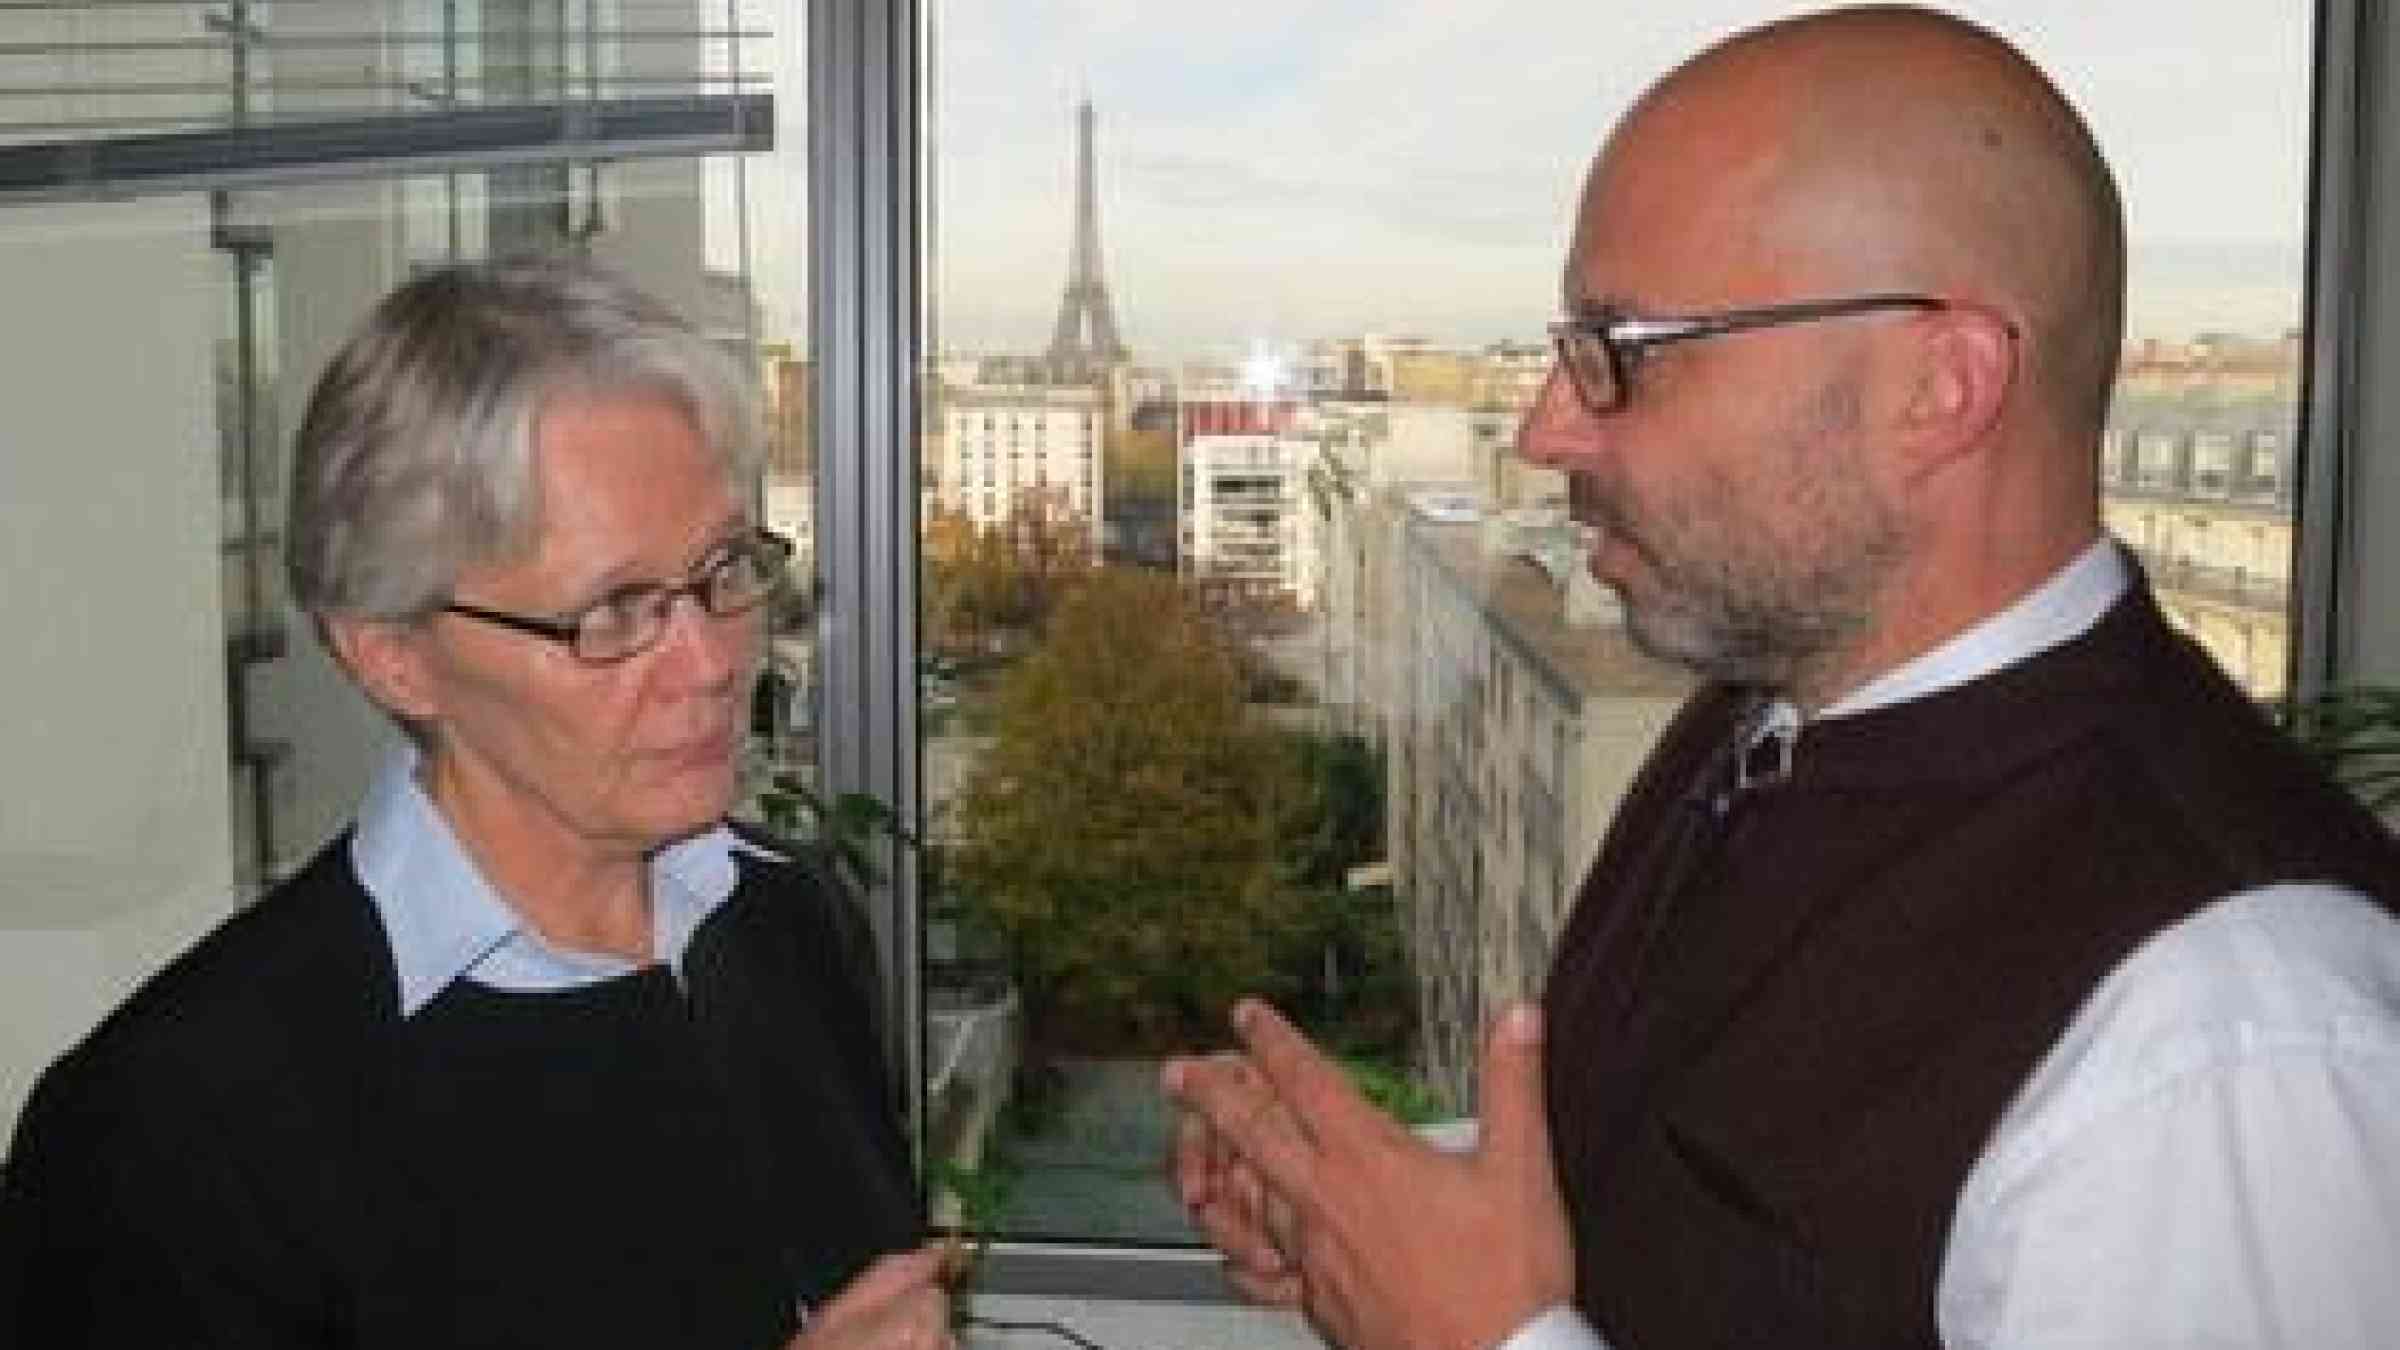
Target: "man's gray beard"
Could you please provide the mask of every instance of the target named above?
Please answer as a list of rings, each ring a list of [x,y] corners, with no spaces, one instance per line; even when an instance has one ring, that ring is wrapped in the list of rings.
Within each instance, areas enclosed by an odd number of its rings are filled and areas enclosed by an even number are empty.
[[[1782,689],[1790,686],[1809,663],[1839,646],[1841,639],[1864,628],[1868,616],[1858,613],[1740,613],[1723,595],[1682,596],[1673,608],[1625,603],[1626,631],[1635,648],[1656,659],[1687,668],[1711,681]]]
[[[1846,438],[1857,428],[1859,394],[1854,380],[1842,379],[1827,382],[1810,408],[1794,464],[1814,473],[1822,496],[1814,498],[1806,516],[1821,529],[1825,544],[1816,555],[1795,561],[1742,557],[1671,559],[1650,550],[1657,588],[1649,605],[1637,605],[1620,592],[1629,638],[1647,655],[1689,668],[1709,680],[1790,690],[1810,683],[1877,620],[1877,595],[1905,552],[1905,528],[1896,513],[1865,486]],[[1613,501],[1596,502],[1606,527],[1622,524]]]
[[[1817,559],[1799,575],[1742,575],[1725,564],[1660,568],[1656,593],[1648,603],[1636,604],[1621,594],[1629,639],[1648,656],[1685,667],[1710,680],[1788,690],[1836,658],[1876,621],[1875,597],[1901,554],[1902,529],[1888,513],[1869,505],[1852,524],[1855,533],[1839,557]]]

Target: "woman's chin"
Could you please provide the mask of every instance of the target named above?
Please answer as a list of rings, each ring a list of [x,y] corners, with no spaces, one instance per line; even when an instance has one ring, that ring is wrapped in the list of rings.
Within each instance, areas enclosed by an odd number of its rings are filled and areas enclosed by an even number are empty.
[[[731,813],[735,796],[735,777],[730,769],[713,772],[694,772],[677,775],[677,781],[649,795],[644,804],[651,830],[663,843],[671,843],[704,832],[722,822]]]

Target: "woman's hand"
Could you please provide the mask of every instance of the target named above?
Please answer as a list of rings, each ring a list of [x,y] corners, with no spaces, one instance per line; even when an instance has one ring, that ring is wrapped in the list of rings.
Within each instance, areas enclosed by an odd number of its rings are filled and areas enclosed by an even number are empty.
[[[786,1350],[952,1350],[956,1345],[948,1323],[949,1304],[943,1284],[944,1250],[936,1244],[881,1257],[811,1316],[805,1329],[788,1343]]]

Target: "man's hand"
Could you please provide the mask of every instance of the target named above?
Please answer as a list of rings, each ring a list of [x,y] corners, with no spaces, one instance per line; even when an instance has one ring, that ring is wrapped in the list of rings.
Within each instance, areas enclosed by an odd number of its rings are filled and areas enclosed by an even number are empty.
[[[807,1327],[787,1345],[786,1350],[951,1350],[955,1345],[948,1322],[948,1303],[941,1280],[945,1267],[945,1252],[939,1246],[931,1245],[911,1251],[886,1255],[878,1259],[810,1318]]]
[[[1492,1347],[1544,1309],[1570,1301],[1573,1289],[1571,1241],[1553,1169],[1546,1126],[1538,1013],[1522,1006],[1504,1015],[1487,1041],[1482,1077],[1482,1131],[1474,1152],[1450,1156],[1420,1141],[1355,1093],[1339,1070],[1267,1006],[1248,1000],[1235,1009],[1235,1024],[1248,1056],[1172,1061],[1163,1075],[1168,1094],[1219,1142],[1239,1157],[1234,1164],[1217,1155],[1186,1169],[1187,1148],[1179,1138],[1177,1180],[1193,1182],[1206,1229],[1210,1203],[1244,1250],[1229,1253],[1247,1274],[1271,1267],[1254,1244],[1277,1245],[1297,1275],[1301,1305],[1321,1334],[1350,1350]],[[1255,1203],[1240,1194],[1242,1163],[1265,1184]]]
[[[1239,1291],[1255,1302],[1278,1307],[1299,1307],[1301,1291],[1299,1271],[1286,1260],[1278,1235],[1288,1240],[1292,1218],[1289,1206],[1270,1194],[1256,1169],[1243,1160],[1226,1136],[1213,1129],[1198,1111],[1178,1108],[1168,1169],[1172,1186],[1196,1228],[1226,1259],[1225,1276]],[[1265,1103],[1261,1109],[1278,1113],[1275,1129],[1298,1130],[1244,1056],[1230,1052],[1210,1058],[1208,1073],[1222,1072],[1256,1091]],[[1170,1093],[1177,1072],[1171,1063],[1165,1073]]]

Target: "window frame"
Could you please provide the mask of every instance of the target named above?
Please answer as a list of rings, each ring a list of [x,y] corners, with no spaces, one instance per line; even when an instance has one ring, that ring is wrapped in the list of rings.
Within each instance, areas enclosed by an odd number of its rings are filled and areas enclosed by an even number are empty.
[[[811,220],[809,309],[819,475],[816,487],[825,601],[819,630],[825,701],[854,733],[819,740],[820,770],[826,791],[872,793],[907,821],[922,822],[917,702],[920,392],[932,321],[922,248],[931,238],[929,52],[933,0],[809,0],[806,56]],[[2375,641],[2400,649],[2400,621],[2375,622],[2380,589],[2400,589],[2400,570],[2380,584],[2360,543],[2366,516],[2400,517],[2400,468],[2389,485],[2360,484],[2364,420],[2383,410],[2360,374],[2370,326],[2400,329],[2400,297],[2363,297],[2359,269],[2387,251],[2386,226],[2365,189],[2387,176],[2372,161],[2400,107],[2384,98],[2400,55],[2400,35],[2352,0],[2317,0],[2315,11],[2312,123],[2301,324],[2306,362],[2290,462],[2296,467],[2290,687],[2303,696],[2373,672]],[[1206,1302],[1237,1301],[1211,1250],[1006,1240],[995,1244],[982,1279],[987,1292]],[[890,1012],[889,1049],[910,1122],[923,1120],[924,1015],[919,872],[906,849],[897,850],[869,909]],[[2381,326],[2377,301],[2395,311]]]
[[[2361,0],[2319,0],[2315,7],[2314,82],[2301,325],[2304,354],[2299,411],[2289,455],[2294,530],[2288,684],[2294,698],[2313,698],[2345,681],[2379,673],[2359,663],[2360,625],[2373,623],[2373,606],[2359,607],[2362,560],[2352,514],[2362,446],[2361,350],[2368,316],[2357,272],[2387,250],[2365,186],[2375,175],[2367,160],[2388,136],[2368,119],[2377,111],[2369,98],[2390,83],[2393,46],[2378,5],[2374,24],[2364,21]],[[2380,60],[2371,79],[2359,52],[2368,43]],[[2370,499],[2361,515],[2400,515],[2400,499],[2378,512]]]

